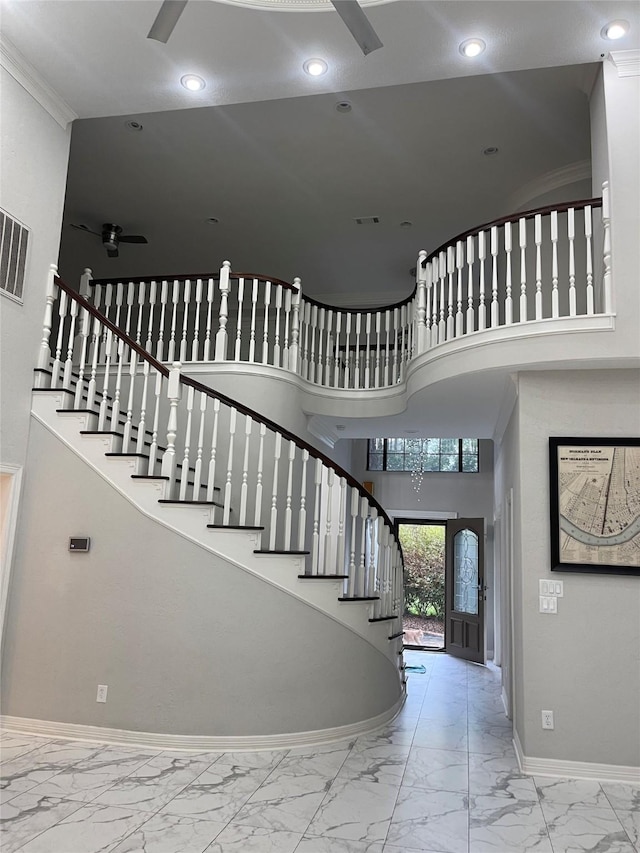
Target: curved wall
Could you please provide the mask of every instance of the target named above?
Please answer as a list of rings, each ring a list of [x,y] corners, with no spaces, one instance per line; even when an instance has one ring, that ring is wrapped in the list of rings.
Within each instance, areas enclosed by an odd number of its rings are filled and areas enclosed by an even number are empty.
[[[302,602],[232,566],[143,516],[37,422],[33,422],[6,635],[2,677],[3,713],[7,715],[146,732],[210,736],[261,736],[312,731],[355,723],[388,711],[400,698],[398,678],[391,662],[357,635]],[[87,555],[67,551],[69,536],[91,536],[91,550]],[[107,704],[95,703],[97,684],[109,685]]]

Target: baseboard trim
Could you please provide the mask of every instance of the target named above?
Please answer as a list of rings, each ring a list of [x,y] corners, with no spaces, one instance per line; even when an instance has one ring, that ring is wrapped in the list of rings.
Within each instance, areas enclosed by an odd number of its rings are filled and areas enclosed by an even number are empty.
[[[611,782],[618,782],[636,785],[640,784],[640,767],[604,764],[592,762],[585,762],[529,757],[524,754],[517,732],[514,730],[513,742],[520,770],[524,775],[539,776],[564,777]]]
[[[396,703],[387,711],[375,717],[356,723],[316,731],[256,736],[217,736],[175,735],[163,733],[143,732],[53,721],[49,721],[4,715],[0,716],[0,726],[5,730],[45,737],[168,750],[225,752],[232,751],[255,751],[317,746],[368,734],[391,722],[401,710],[406,699],[404,692]]]

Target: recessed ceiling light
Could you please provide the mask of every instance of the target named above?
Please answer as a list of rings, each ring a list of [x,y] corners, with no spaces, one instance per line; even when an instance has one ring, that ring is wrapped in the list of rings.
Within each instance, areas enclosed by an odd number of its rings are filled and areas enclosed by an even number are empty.
[[[410,221],[403,221],[400,223],[400,227],[403,228],[411,228],[413,223]]]
[[[193,92],[200,91],[205,88],[206,84],[204,79],[197,75],[193,74],[187,74],[182,77],[180,81],[182,86],[188,90]]]
[[[142,124],[134,120],[130,120],[125,122],[125,126],[126,126],[128,130],[135,132],[142,132],[143,128]]]
[[[492,146],[488,146],[490,147],[485,148],[482,153],[486,156],[492,156],[496,155],[499,151],[498,147]]]
[[[218,219],[214,217],[210,217],[205,220],[207,224],[215,225],[219,223],[219,219]]]
[[[471,38],[462,42],[459,47],[460,52],[467,58],[473,58],[478,56],[485,50],[486,46],[485,42],[478,38]]]
[[[304,71],[311,76],[322,76],[328,69],[328,65],[324,60],[315,58],[314,59],[310,59],[304,62],[303,67]]]
[[[616,40],[623,37],[629,30],[629,22],[622,20],[616,20],[607,24],[601,31],[601,36],[606,39],[611,40]]]
[[[336,104],[336,111],[343,113],[347,113],[352,110],[352,106],[350,102],[346,101],[341,101]]]

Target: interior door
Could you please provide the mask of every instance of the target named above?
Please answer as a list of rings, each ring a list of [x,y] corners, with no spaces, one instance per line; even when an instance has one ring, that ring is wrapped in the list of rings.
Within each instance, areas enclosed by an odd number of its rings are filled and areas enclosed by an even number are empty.
[[[455,519],[446,522],[446,616],[445,637],[446,651],[451,655],[479,663],[485,663],[484,601],[485,597],[484,570],[484,519]]]

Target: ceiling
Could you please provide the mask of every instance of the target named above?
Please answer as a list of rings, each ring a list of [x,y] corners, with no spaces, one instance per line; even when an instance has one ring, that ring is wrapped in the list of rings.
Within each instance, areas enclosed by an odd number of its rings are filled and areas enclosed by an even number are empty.
[[[166,46],[145,37],[161,3],[157,0],[1,0],[2,33],[79,116],[74,125],[60,260],[61,274],[74,281],[86,265],[97,275],[212,271],[228,258],[234,267],[290,280],[299,275],[308,295],[351,304],[379,304],[407,296],[413,285],[409,272],[420,249],[430,250],[466,228],[531,205],[548,189],[568,198],[590,193],[588,96],[599,60],[611,45],[599,35],[603,24],[617,17],[630,21],[632,30],[615,47],[635,47],[640,29],[640,5],[626,0],[587,3],[576,0],[485,2],[413,0],[366,5],[366,13],[385,46],[365,58],[333,8],[310,12],[279,11],[210,0],[190,0]],[[69,228],[70,222],[98,230],[107,220],[148,238],[148,246],[123,245],[118,259],[108,259],[98,239]],[[457,45],[472,35],[485,39],[487,51],[473,61],[462,56]],[[330,69],[323,78],[311,78],[302,73],[302,62],[311,56],[325,57]],[[178,82],[186,71],[200,74],[208,83],[201,93],[189,93]],[[378,225],[355,225],[355,217],[379,217]],[[350,113],[336,112],[336,103],[349,100]],[[144,128],[137,133],[125,125],[131,118]],[[487,146],[500,149],[493,157],[482,154]]]
[[[333,8],[309,12],[258,9],[214,0],[190,0],[166,46],[145,37],[161,5],[154,0],[0,0],[1,33],[79,117],[74,123],[59,265],[62,276],[72,285],[87,265],[95,276],[211,272],[228,258],[235,270],[259,272],[288,280],[300,275],[305,293],[342,305],[379,305],[408,296],[414,286],[410,273],[420,249],[431,250],[468,227],[549,201],[590,196],[589,94],[599,65],[610,51],[640,48],[640,5],[634,0],[496,0],[405,0],[366,4],[366,13],[385,46],[365,58]],[[504,376],[495,376],[485,394],[487,417],[471,428],[468,406],[437,427],[439,433],[490,435],[504,386]],[[121,245],[118,259],[108,259],[99,239],[70,228],[72,222],[97,230],[106,221],[119,223],[127,234],[145,234],[149,245]],[[604,23],[621,18],[632,24],[628,35],[613,44],[600,37]],[[483,38],[488,48],[473,61],[460,55],[459,43],[472,36]],[[313,79],[302,73],[303,61],[316,55],[327,60],[329,72]],[[202,93],[188,93],[178,82],[184,73],[197,73],[208,82]],[[396,429],[424,427],[424,415],[416,410],[397,418]],[[356,225],[356,216],[380,218],[377,225]],[[354,418],[348,434],[367,434]],[[337,102],[350,101],[351,112],[337,112]],[[131,119],[143,127],[139,132],[128,128]],[[482,153],[488,147],[499,148],[493,157]]]

